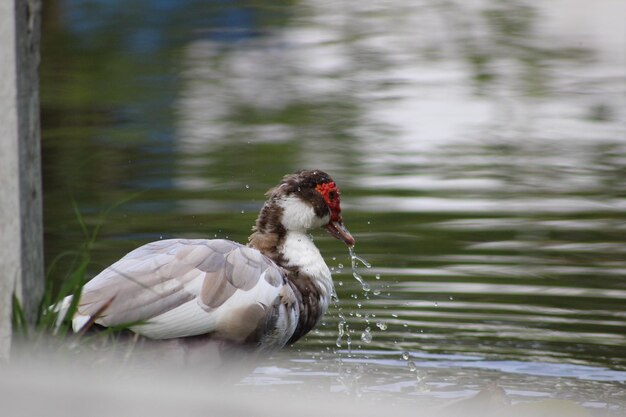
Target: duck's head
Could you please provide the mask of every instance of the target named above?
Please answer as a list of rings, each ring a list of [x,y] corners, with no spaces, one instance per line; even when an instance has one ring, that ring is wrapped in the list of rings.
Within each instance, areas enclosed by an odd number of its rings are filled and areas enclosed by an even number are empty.
[[[347,246],[352,247],[356,242],[343,223],[341,212],[340,197],[340,191],[330,176],[325,172],[318,170],[302,170],[285,176],[280,184],[268,192],[270,201],[274,202],[279,208],[280,223],[288,231],[304,232],[317,227],[324,227],[334,237],[344,242]]]

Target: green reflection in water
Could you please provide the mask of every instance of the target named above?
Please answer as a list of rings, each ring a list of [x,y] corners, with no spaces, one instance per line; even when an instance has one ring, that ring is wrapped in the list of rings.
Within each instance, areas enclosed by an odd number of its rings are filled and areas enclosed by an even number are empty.
[[[219,21],[225,9],[180,7],[165,13],[142,3],[119,12],[101,4],[47,2],[41,76],[47,261],[83,242],[70,200],[74,200],[92,227],[105,209],[139,191],[137,198],[109,214],[93,252],[92,275],[142,243],[162,237],[227,237],[244,243],[267,191],[284,174],[300,168],[321,167],[331,172],[342,187],[346,223],[358,240],[357,251],[374,265],[361,273],[380,294],[364,295],[345,268],[336,275],[341,303],[351,325],[353,348],[477,355],[487,358],[591,364],[625,369],[624,261],[626,156],[619,99],[604,90],[619,89],[619,80],[601,76],[591,81],[600,90],[579,103],[574,100],[588,89],[585,79],[571,78],[568,91],[554,74],[594,63],[593,53],[567,40],[546,46],[536,28],[542,15],[532,6],[509,0],[475,11],[451,3],[427,5],[422,9],[335,10],[344,21],[338,24],[321,10],[291,2],[275,5],[236,5],[225,11],[239,17],[231,27]],[[312,353],[335,345],[337,315],[333,310],[319,331],[296,347]],[[318,231],[315,239],[332,268],[349,265],[348,252],[337,242]],[[546,102],[564,114],[545,120],[533,110]],[[463,116],[485,107],[497,109],[481,120]],[[360,331],[372,328],[372,343],[360,342]],[[445,30],[435,22],[447,18],[459,25]],[[385,332],[374,326],[377,321],[388,323]]]

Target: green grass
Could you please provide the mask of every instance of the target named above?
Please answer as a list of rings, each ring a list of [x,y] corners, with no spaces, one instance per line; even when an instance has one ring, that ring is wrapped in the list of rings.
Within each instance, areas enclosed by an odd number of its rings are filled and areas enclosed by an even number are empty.
[[[64,252],[55,257],[51,262],[46,272],[44,293],[38,309],[34,327],[29,325],[19,300],[14,294],[12,308],[12,327],[15,341],[35,348],[47,345],[51,337],[62,343],[70,340],[74,342],[78,339],[89,339],[93,337],[85,337],[86,331],[93,323],[93,319],[77,333],[73,332],[71,319],[77,310],[82,288],[87,280],[87,272],[91,262],[90,254],[108,215],[117,207],[137,197],[140,193],[130,196],[111,206],[100,215],[95,225],[90,231],[75,201],[73,205],[76,219],[85,239],[78,249]],[[104,337],[108,338],[139,323],[130,323],[109,328],[92,335],[100,340]],[[59,318],[60,312],[53,306],[59,306],[67,296],[72,296],[71,302],[63,317]],[[70,258],[69,266],[64,270],[60,270],[61,261]]]

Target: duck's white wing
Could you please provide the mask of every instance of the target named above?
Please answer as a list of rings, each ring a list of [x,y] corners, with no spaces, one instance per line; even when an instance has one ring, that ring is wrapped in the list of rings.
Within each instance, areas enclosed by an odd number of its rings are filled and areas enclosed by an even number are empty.
[[[73,320],[75,331],[93,315],[96,323],[106,326],[142,322],[132,327],[133,331],[151,338],[163,339],[213,333],[234,341],[243,342],[252,338],[268,326],[286,326],[288,331],[295,316],[286,306],[290,305],[294,295],[285,281],[282,271],[270,260],[254,249],[226,240],[190,240],[174,239],[149,243],[131,252],[88,282],[83,289],[77,312]],[[289,323],[276,323],[287,318]]]

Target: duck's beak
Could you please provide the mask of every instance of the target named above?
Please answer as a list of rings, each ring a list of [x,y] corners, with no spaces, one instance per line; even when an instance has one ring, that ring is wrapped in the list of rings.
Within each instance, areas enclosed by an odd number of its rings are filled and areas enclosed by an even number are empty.
[[[349,247],[353,247],[355,244],[355,240],[353,237],[343,224],[342,220],[341,219],[333,221],[331,220],[325,227],[330,234],[334,237],[342,241]]]

